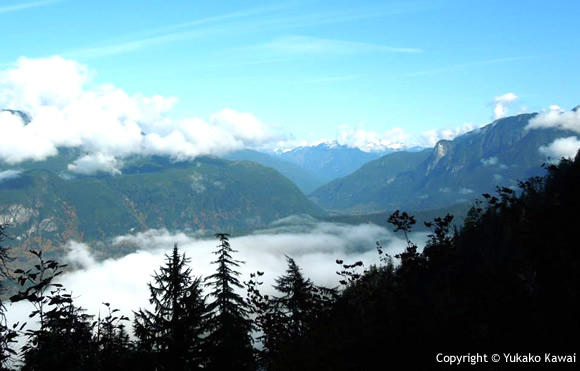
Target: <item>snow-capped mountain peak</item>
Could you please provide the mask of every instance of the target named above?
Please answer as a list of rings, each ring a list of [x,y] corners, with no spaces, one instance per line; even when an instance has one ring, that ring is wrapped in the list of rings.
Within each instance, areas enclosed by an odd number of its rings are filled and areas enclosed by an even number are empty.
[[[273,150],[274,153],[281,154],[306,148],[315,148],[332,150],[352,148],[353,149],[358,149],[361,151],[369,153],[387,153],[404,150],[416,150],[416,147],[411,148],[401,142],[393,142],[383,139],[377,139],[371,140],[355,145],[351,143],[340,143],[339,141],[335,140],[322,139],[322,140],[301,143],[293,147],[289,146],[285,147],[280,147]]]

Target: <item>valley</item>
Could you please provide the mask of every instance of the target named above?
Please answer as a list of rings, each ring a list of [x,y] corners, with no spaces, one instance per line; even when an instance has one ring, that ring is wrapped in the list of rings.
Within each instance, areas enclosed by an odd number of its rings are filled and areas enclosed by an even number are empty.
[[[451,140],[441,140],[433,148],[379,152],[364,152],[359,149],[325,143],[277,154],[248,150],[229,153],[221,158],[210,156],[181,161],[161,156],[132,156],[123,160],[122,173],[114,175],[103,173],[84,175],[70,172],[70,163],[83,154],[75,149],[62,149],[59,154],[41,162],[24,162],[16,166],[3,165],[0,180],[0,218],[11,225],[12,242],[21,258],[28,249],[40,249],[60,255],[62,247],[70,240],[89,243],[99,247],[116,236],[145,232],[151,229],[207,234],[221,231],[241,235],[269,226],[272,222],[293,215],[306,215],[323,220],[350,224],[371,223],[385,226],[388,215],[398,209],[408,211],[419,219],[418,230],[424,230],[423,222],[448,213],[455,214],[455,224],[459,226],[475,200],[485,193],[493,193],[498,185],[517,189],[519,180],[543,173],[542,165],[549,159],[538,149],[561,137],[573,135],[573,131],[556,129],[530,129],[529,125],[537,114],[524,114],[501,119]],[[103,257],[123,255],[123,251],[111,251],[101,248],[98,254]],[[14,112],[21,119],[28,117],[25,113]]]

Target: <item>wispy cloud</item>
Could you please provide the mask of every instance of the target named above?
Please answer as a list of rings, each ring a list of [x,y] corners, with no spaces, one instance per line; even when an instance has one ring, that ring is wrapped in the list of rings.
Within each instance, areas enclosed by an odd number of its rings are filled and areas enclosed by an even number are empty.
[[[190,30],[188,31],[180,32],[164,35],[111,44],[100,46],[90,47],[68,51],[61,54],[69,58],[79,58],[86,59],[103,57],[127,53],[139,50],[144,48],[176,41],[195,38],[203,35],[208,31],[204,30]]]
[[[286,6],[270,6],[247,9],[204,18],[182,23],[169,25],[122,36],[102,44],[70,51],[60,54],[74,58],[94,58],[132,52],[145,48],[167,43],[206,36],[225,35],[234,35],[246,32],[270,32],[314,26],[396,15],[428,9],[424,7],[394,6],[379,8],[369,8],[302,14],[292,14],[293,10]],[[351,42],[350,48],[383,50],[383,51],[412,53],[421,52],[417,48],[402,48]]]
[[[275,63],[282,63],[292,61],[296,58],[264,58],[266,59],[246,60],[241,61],[237,60],[232,62],[222,63],[213,63],[205,65],[204,67],[220,68],[227,67],[247,66],[258,65],[270,64]]]
[[[64,1],[65,0],[45,0],[41,1],[22,3],[16,3],[18,4],[0,6],[0,14],[14,12],[34,8],[45,6]]]
[[[128,35],[124,35],[120,40],[132,40],[170,34],[178,32],[177,33],[209,25],[222,24],[232,21],[234,22],[242,19],[253,18],[270,14],[286,9],[286,6],[277,5],[275,6],[269,6],[252,8],[208,17],[181,23],[164,26],[151,29]]]
[[[523,56],[521,57],[512,57],[491,59],[458,64],[447,66],[431,69],[419,71],[406,73],[390,76],[394,78],[419,76],[451,72],[463,69],[494,64],[510,62],[528,60],[536,57],[530,56]]]
[[[421,53],[423,50],[416,48],[411,48],[395,47],[384,45],[345,40],[325,39],[303,36],[289,36],[279,38],[267,43],[252,47],[249,49],[263,50],[283,54],[355,54],[365,52],[413,53]]]
[[[99,45],[77,49],[62,53],[63,55],[74,58],[96,58],[132,52],[145,48],[177,41],[197,38],[205,36],[231,33],[235,29],[243,28],[243,20],[252,19],[255,17],[266,15],[281,9],[281,7],[259,7],[240,11],[227,13],[220,15],[203,18],[187,22],[160,27],[122,36]]]
[[[418,5],[416,4],[393,3],[379,7],[362,7],[314,13],[308,12],[307,14],[282,16],[274,19],[267,20],[266,24],[275,25],[277,30],[292,28],[296,28],[312,26],[320,26],[326,24],[340,23],[359,20],[392,16],[424,11],[435,8],[431,5]]]
[[[338,82],[355,80],[361,77],[358,75],[343,75],[341,76],[332,76],[316,78],[293,81],[289,82],[292,84],[301,85],[314,84],[333,83]]]

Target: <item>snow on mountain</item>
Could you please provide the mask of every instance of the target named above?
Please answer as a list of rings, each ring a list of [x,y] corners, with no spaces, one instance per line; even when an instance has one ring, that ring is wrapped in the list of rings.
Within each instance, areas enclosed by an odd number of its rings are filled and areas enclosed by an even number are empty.
[[[321,139],[323,140],[314,141],[307,143],[300,143],[302,145],[281,147],[276,148],[271,151],[278,155],[297,150],[316,147],[320,149],[327,149],[332,150],[337,149],[356,148],[364,152],[369,153],[386,154],[397,151],[416,151],[424,148],[421,147],[410,147],[401,142],[391,142],[385,139],[379,140],[370,140],[364,143],[363,145],[355,147],[344,144],[342,144],[335,140]]]

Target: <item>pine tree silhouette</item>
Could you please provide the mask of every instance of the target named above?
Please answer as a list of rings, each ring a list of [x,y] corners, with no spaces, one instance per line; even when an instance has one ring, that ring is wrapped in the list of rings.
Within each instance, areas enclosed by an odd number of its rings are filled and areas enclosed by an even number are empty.
[[[205,285],[211,289],[210,295],[214,300],[207,306],[210,313],[208,324],[209,334],[206,340],[209,357],[209,363],[208,368],[212,370],[251,370],[255,368],[254,363],[251,333],[252,323],[249,318],[249,306],[235,290],[244,287],[237,278],[240,274],[236,269],[244,262],[233,259],[232,254],[238,252],[230,247],[228,234],[219,233],[214,236],[219,239],[220,243],[214,253],[218,258],[211,263],[217,265],[216,273],[206,278]]]
[[[138,339],[137,348],[142,355],[143,367],[183,370],[196,369],[205,363],[202,338],[206,327],[206,306],[202,291],[200,278],[192,278],[190,269],[187,265],[190,259],[180,255],[176,243],[172,254],[165,257],[166,264],[160,268],[160,272],[153,275],[154,283],[149,283],[150,297],[150,303],[154,305],[154,310],[141,309],[135,313],[134,330]]]

